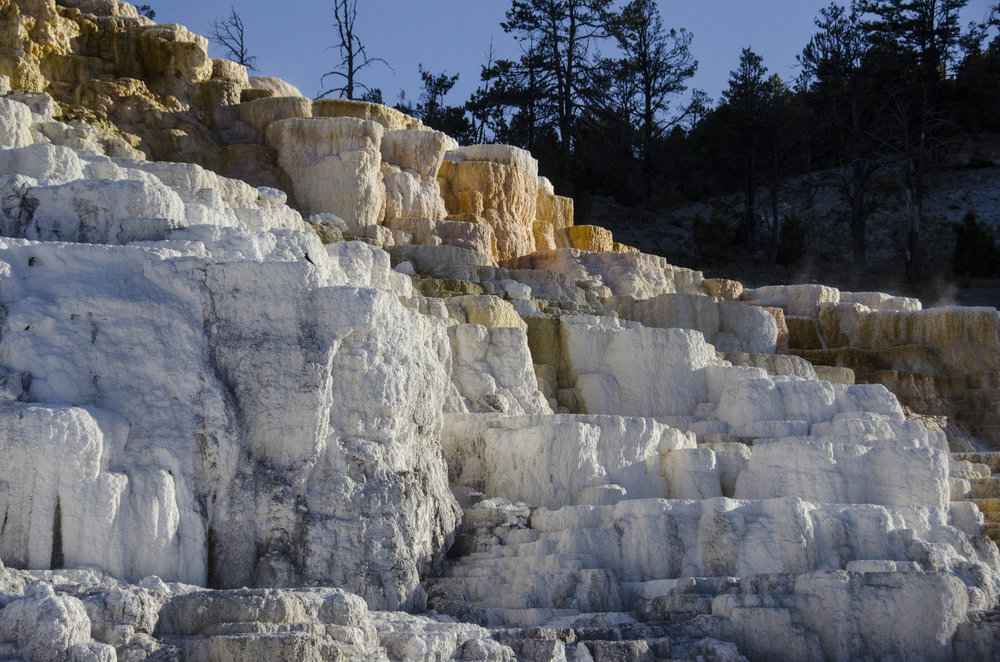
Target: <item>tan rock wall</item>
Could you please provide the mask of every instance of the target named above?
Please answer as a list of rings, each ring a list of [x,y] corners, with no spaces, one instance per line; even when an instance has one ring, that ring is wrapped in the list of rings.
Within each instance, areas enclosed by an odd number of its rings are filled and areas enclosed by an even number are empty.
[[[341,99],[318,99],[313,102],[313,115],[317,117],[351,117],[378,122],[389,131],[419,128],[423,126],[419,120],[387,106],[360,101]]]
[[[146,76],[152,78],[170,77],[193,81],[202,81],[211,78],[213,64],[207,56],[208,42],[206,38],[192,33],[183,26],[175,24],[147,26],[139,35],[139,58]]]
[[[821,308],[818,319],[820,333],[830,348],[847,347],[869,350],[880,350],[909,345],[915,345],[934,348],[947,370],[961,373],[1000,372],[1000,313],[994,308],[948,307],[923,310],[874,311],[859,303],[827,304]]]
[[[497,259],[501,261],[530,253],[535,250],[535,239],[533,229],[535,219],[537,192],[537,175],[515,166],[513,159],[510,165],[486,161],[458,161],[444,160],[438,178],[447,211],[451,215],[470,214],[480,218],[491,226],[497,238]]]

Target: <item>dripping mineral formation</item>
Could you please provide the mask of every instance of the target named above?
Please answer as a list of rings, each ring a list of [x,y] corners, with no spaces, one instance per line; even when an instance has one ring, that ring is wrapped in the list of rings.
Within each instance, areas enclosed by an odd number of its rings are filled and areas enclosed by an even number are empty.
[[[280,80],[248,77],[242,66],[206,57],[206,40],[177,25],[156,25],[119,0],[0,1],[0,607],[0,660],[711,660],[996,659],[1000,654],[1000,557],[996,545],[1000,462],[975,446],[999,441],[1000,321],[996,309],[923,309],[916,300],[812,286],[745,289],[619,245],[603,228],[574,225],[572,201],[557,195],[528,152],[505,146],[465,146],[391,109],[357,102],[308,100]]]

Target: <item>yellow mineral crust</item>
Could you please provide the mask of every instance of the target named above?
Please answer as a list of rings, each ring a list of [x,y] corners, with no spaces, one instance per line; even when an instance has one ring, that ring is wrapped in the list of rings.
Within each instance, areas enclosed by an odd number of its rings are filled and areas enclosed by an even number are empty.
[[[423,127],[422,122],[395,109],[385,106],[361,101],[341,99],[320,99],[312,102],[312,112],[315,117],[351,117],[378,122],[384,126],[386,130],[391,131],[407,129],[419,129]]]

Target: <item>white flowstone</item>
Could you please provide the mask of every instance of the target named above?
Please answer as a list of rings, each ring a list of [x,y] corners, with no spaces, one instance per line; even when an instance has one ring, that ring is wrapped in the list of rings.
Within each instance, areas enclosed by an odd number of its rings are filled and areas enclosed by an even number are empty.
[[[330,274],[304,261],[282,262],[274,250],[268,262],[207,263],[167,249],[125,248],[4,240],[0,251],[8,270],[0,288],[11,331],[0,342],[1,361],[13,370],[31,374],[30,398],[36,401],[100,407],[128,422],[107,462],[127,467],[128,480],[92,476],[89,488],[65,486],[72,507],[115,514],[102,505],[118,494],[128,515],[112,545],[92,518],[73,521],[82,533],[63,544],[67,558],[135,578],[151,574],[203,583],[210,572],[223,584],[300,582],[309,577],[356,587],[376,606],[420,605],[418,568],[433,562],[455,525],[454,503],[446,488],[444,463],[423,448],[434,448],[449,377],[444,367],[451,350],[442,325],[403,308],[395,295],[376,290],[326,286],[321,279]],[[358,572],[369,531],[379,530],[386,566]],[[349,511],[364,502],[366,524],[350,529],[318,514]],[[410,482],[411,507],[401,508],[393,490]],[[274,486],[295,485],[293,496],[254,487],[255,479]],[[7,482],[4,499],[27,499],[26,489]],[[385,466],[394,480],[368,481],[365,474]],[[57,491],[48,490],[49,505],[38,515],[51,518]],[[251,363],[241,357],[248,343],[256,347]],[[198,504],[203,498],[216,505],[206,514]],[[293,543],[285,535],[297,527],[302,537]],[[38,461],[29,453],[17,467]]]
[[[714,352],[698,332],[682,329],[626,328],[614,320],[586,316],[561,317],[561,329],[564,358],[586,413],[649,417],[690,414],[698,403],[707,399],[705,368],[714,358]]]
[[[651,419],[585,415],[525,416],[490,416],[468,414],[446,416],[442,440],[449,463],[449,470],[455,483],[480,489],[489,496],[501,496],[548,507],[587,502],[587,496],[599,494],[593,488],[616,486],[621,488],[621,498],[636,499],[667,496],[667,484],[660,466],[661,456],[677,449],[694,448],[694,437],[659,424]]]
[[[894,506],[921,505],[947,512],[949,497],[947,481],[948,453],[932,448],[874,448],[853,444],[834,444],[795,439],[785,442],[780,441],[754,446],[747,468],[739,475],[734,496],[739,499],[762,499],[794,495],[814,503],[852,503]]]
[[[343,219],[350,228],[377,225],[384,217],[386,200],[381,165],[381,145],[384,129],[380,123],[348,117],[332,118],[301,118],[278,120],[267,127],[267,142],[278,151],[278,162],[292,179],[296,197],[308,213],[333,213]]]
[[[0,147],[5,149],[25,147],[34,142],[31,132],[32,113],[28,106],[12,99],[0,98]]]
[[[453,380],[469,411],[482,413],[495,412],[511,416],[553,413],[548,403],[538,389],[525,334],[519,329],[508,327],[487,328],[477,324],[460,324],[449,329],[453,358]]]

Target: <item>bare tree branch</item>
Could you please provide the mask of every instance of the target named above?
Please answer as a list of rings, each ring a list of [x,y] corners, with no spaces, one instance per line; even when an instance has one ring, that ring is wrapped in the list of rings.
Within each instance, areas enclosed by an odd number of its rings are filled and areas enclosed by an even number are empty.
[[[253,71],[257,71],[255,64],[257,57],[249,55],[245,40],[245,27],[242,19],[232,6],[230,15],[224,21],[213,21],[210,26],[211,30],[209,37],[211,41],[224,49],[232,60],[244,66]]]
[[[354,26],[357,14],[357,0],[335,0],[334,5],[335,23],[332,25],[336,28],[339,41],[336,45],[329,47],[339,49],[341,59],[336,68],[324,74],[321,78],[321,87],[329,76],[344,80],[342,85],[324,90],[315,98],[320,98],[336,93],[350,100],[356,99],[355,90],[360,89],[370,96],[374,91],[364,84],[359,82],[356,77],[359,71],[374,63],[381,63],[393,70],[384,59],[376,57],[368,57],[364,46],[355,31]]]

